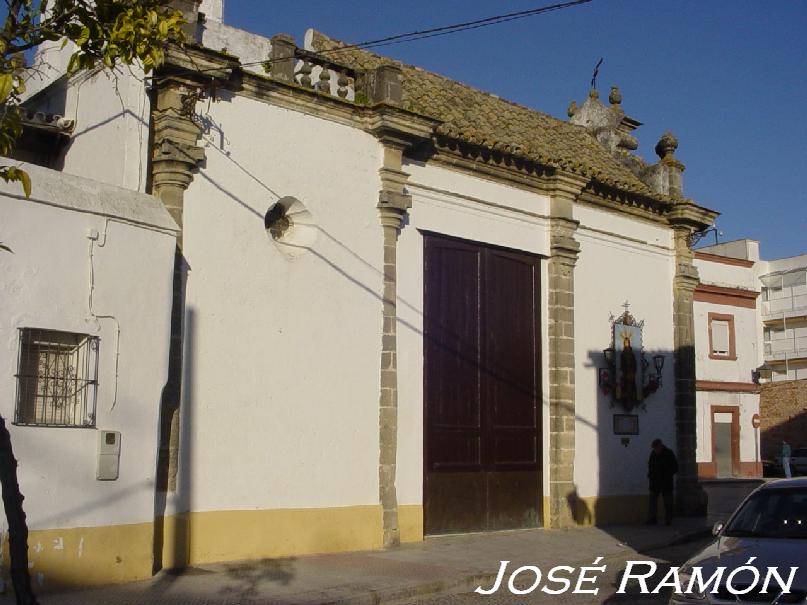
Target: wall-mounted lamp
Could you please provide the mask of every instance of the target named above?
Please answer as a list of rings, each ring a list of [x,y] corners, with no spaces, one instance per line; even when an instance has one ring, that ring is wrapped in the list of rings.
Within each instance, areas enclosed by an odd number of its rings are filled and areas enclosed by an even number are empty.
[[[602,391],[606,396],[610,395],[614,387],[615,365],[615,350],[613,347],[609,347],[603,350],[603,355],[606,362],[606,368],[600,368],[598,374],[598,384]]]
[[[659,354],[653,356],[653,360],[654,366],[656,370],[656,375],[659,387],[663,386],[662,385],[662,370],[664,366],[665,359],[663,355]]]
[[[767,364],[763,364],[763,365],[752,371],[752,380],[755,384],[759,384],[761,380],[771,381],[773,373],[773,368]]]

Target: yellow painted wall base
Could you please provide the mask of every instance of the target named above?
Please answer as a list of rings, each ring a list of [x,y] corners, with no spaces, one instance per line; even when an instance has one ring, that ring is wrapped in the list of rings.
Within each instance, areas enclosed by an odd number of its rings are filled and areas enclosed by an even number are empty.
[[[578,524],[583,526],[596,525],[600,526],[643,523],[647,520],[647,511],[648,495],[623,495],[621,496],[584,497],[578,499],[575,519]]]
[[[601,496],[579,497],[575,499],[572,515],[577,525],[582,527],[589,526],[627,525],[646,522],[647,512],[648,495],[616,495],[614,496]],[[544,527],[550,527],[549,522],[550,498],[544,496]],[[660,501],[659,507],[663,506]]]
[[[151,577],[153,556],[153,523],[143,523],[97,527],[41,530],[29,531],[29,561],[32,565],[31,569],[32,585],[37,592],[50,590],[136,581]],[[7,573],[9,558],[7,533],[3,534],[3,557],[4,569]]]
[[[154,536],[158,539],[157,550],[162,556],[156,567],[169,568],[227,561],[286,557],[322,553],[377,549],[382,547],[383,513],[378,504],[324,509],[290,509],[201,512],[158,518],[155,523],[31,531],[29,535],[29,556],[32,563],[32,580],[37,591],[54,589],[118,583],[150,578],[153,570]],[[647,497],[642,495],[583,497],[576,500],[574,518],[579,526],[639,523],[645,520]],[[399,524],[402,542],[423,541],[423,506],[402,504],[399,508]],[[3,562],[9,562],[7,536],[3,536]],[[544,498],[544,511],[549,511],[549,498]]]
[[[405,543],[422,541],[424,539],[423,512],[423,505],[399,505],[398,510],[398,519],[400,531],[401,542]]]
[[[382,508],[378,505],[318,509],[290,509],[196,512],[157,519],[156,526],[162,529],[162,568],[171,568],[225,561],[273,558],[322,553],[377,549],[382,547]]]

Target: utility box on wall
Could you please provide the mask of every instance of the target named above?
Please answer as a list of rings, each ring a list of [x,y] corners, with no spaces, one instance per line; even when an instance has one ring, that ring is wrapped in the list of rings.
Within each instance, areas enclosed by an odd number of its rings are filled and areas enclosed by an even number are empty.
[[[117,431],[108,431],[100,430],[98,433],[98,453],[97,462],[96,479],[102,481],[108,481],[117,480],[119,475],[119,466],[121,434]]]

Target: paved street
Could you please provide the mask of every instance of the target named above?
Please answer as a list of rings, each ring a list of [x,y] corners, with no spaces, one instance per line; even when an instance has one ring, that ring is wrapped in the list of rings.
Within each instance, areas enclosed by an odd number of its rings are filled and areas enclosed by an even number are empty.
[[[594,604],[607,603],[611,604],[626,603],[633,605],[657,605],[666,603],[669,597],[669,591],[664,591],[658,595],[643,595],[633,586],[624,594],[615,594],[619,586],[622,572],[627,560],[653,560],[660,566],[654,577],[655,581],[649,581],[647,585],[652,586],[660,580],[671,565],[680,565],[696,552],[708,544],[711,538],[702,538],[684,544],[652,550],[641,554],[633,552],[616,555],[602,562],[608,565],[606,573],[600,576],[595,586],[601,590],[597,595],[576,595],[569,592],[563,595],[549,596],[539,590],[529,595],[510,595],[504,581],[500,590],[494,595],[484,596],[471,592],[465,592],[418,600],[417,605],[545,605],[549,603],[566,604]],[[484,585],[483,589],[488,589],[491,585]]]
[[[557,565],[588,566],[600,555],[608,562],[608,578],[601,578],[596,585],[607,590],[624,561],[642,553],[641,560],[653,555],[663,562],[683,559],[700,547],[701,542],[691,542],[669,549],[665,546],[707,534],[708,520],[702,519],[677,519],[673,527],[639,526],[558,530],[525,530],[439,537],[387,550],[208,565],[190,569],[179,575],[163,573],[148,581],[81,591],[42,594],[42,605],[227,605],[316,605],[327,604],[373,605],[481,603],[477,595],[467,595],[478,585],[491,586],[498,572],[500,561],[509,560],[513,566],[534,565],[546,571]],[[613,588],[591,600],[579,600],[578,595],[521,597],[488,597],[485,603],[579,603],[600,603],[609,598]],[[12,596],[0,596],[0,605],[13,603]],[[456,594],[440,600],[431,597],[452,592]]]

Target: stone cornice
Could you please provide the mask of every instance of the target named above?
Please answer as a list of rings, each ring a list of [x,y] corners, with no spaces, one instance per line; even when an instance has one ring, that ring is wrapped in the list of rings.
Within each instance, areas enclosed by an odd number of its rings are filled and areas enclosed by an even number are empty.
[[[760,385],[753,383],[704,380],[696,380],[696,391],[714,391],[740,393],[760,393]]]
[[[390,105],[380,104],[365,110],[363,117],[366,129],[388,146],[395,146],[403,150],[421,142],[429,140],[432,132],[438,122]]]
[[[700,260],[722,264],[747,268],[752,268],[756,261],[751,260],[728,257],[699,251],[695,250],[694,253],[694,258]]]
[[[667,219],[669,224],[674,227],[684,227],[688,229],[692,232],[704,230],[713,225],[715,220],[719,215],[719,213],[696,204],[690,200],[683,199],[676,202],[667,214]]]
[[[157,82],[168,78],[185,82],[189,84],[206,85],[233,90],[237,90],[240,86],[240,77],[242,73],[241,63],[238,58],[223,52],[219,52],[193,44],[178,45],[172,44],[167,47],[165,54],[165,59],[156,76]]]
[[[517,152],[512,153],[505,150],[493,150],[441,135],[433,137],[433,151],[427,160],[476,176],[480,175],[527,190],[549,195],[552,189],[550,182],[557,169],[551,166],[538,163]],[[671,200],[652,197],[633,192],[621,190],[575,173],[564,172],[582,180],[586,187],[577,198],[577,202],[591,204],[603,209],[633,216],[657,223],[667,224],[666,214],[674,205]]]
[[[752,309],[756,308],[756,301],[760,293],[756,291],[738,288],[699,283],[696,288],[695,293],[695,300],[699,302],[704,302]]]
[[[434,147],[428,156],[427,161],[431,164],[438,165],[458,172],[508,185],[530,192],[548,195],[546,183],[542,177],[548,168],[537,165],[522,164],[523,168],[519,169],[514,162],[503,162],[499,164],[495,162],[486,162],[462,153],[457,149],[451,149],[447,147]]]
[[[645,218],[656,219],[665,215],[672,209],[674,203],[661,197],[653,197],[623,190],[602,183],[594,179],[586,187],[587,200],[597,205],[601,199],[603,206],[615,209]]]
[[[586,177],[573,173],[557,170],[545,179],[547,183],[547,191],[552,198],[562,199],[571,202],[577,201],[580,195],[590,180]]]
[[[567,168],[537,161],[519,147],[498,143],[488,145],[486,141],[467,141],[442,128],[439,121],[404,109],[394,103],[362,104],[302,86],[242,70],[237,57],[195,45],[169,48],[161,76],[215,88],[226,88],[240,95],[363,130],[374,135],[386,146],[394,146],[404,150],[419,146],[424,152],[426,161],[530,191],[550,195],[552,190],[551,178],[558,171],[576,176],[585,182],[584,189],[577,197],[578,202],[591,204],[606,210],[673,226],[685,225],[692,231],[702,230],[711,225],[719,214],[689,201],[625,190],[579,173],[575,166]]]

